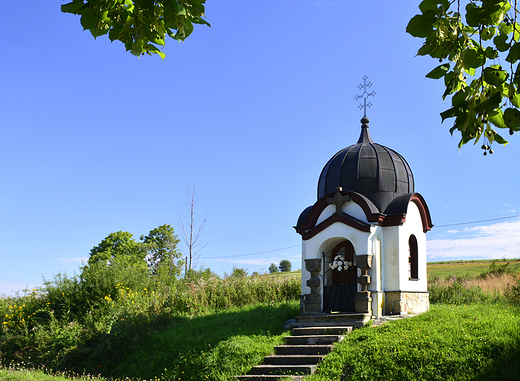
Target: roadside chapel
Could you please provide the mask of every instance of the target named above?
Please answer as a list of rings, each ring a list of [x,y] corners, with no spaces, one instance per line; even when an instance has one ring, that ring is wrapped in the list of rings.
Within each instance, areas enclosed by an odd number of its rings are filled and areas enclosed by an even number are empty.
[[[357,143],[338,152],[325,164],[318,181],[317,201],[302,212],[294,229],[302,236],[302,315],[315,315],[334,312],[363,313],[367,319],[384,315],[404,315],[426,312],[429,308],[429,294],[427,290],[426,257],[426,233],[433,227],[427,204],[422,196],[415,192],[413,175],[410,167],[402,155],[391,149],[374,142],[369,134],[369,120],[365,115],[361,120],[361,132]]]

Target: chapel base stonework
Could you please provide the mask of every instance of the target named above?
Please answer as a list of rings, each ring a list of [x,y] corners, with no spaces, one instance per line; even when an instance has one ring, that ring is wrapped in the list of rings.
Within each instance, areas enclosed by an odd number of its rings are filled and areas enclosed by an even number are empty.
[[[404,292],[400,291],[388,292],[385,292],[385,314],[390,315],[400,315],[419,314],[429,310],[429,292]]]
[[[303,295],[303,315],[315,315],[321,312],[322,303],[322,299],[321,295],[319,291],[321,284],[319,277],[321,263],[321,259],[317,258],[307,259],[305,261],[306,267],[305,265],[306,270],[310,272],[311,276],[306,283],[311,290],[310,294]]]

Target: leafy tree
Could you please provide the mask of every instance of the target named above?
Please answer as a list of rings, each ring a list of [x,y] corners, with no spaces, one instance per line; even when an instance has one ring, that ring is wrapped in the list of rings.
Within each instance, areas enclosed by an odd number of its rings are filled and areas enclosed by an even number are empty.
[[[165,39],[167,35],[174,39],[182,41],[192,33],[195,24],[210,24],[204,19],[205,5],[205,0],[75,0],[61,6],[61,12],[70,13],[81,16],[80,21],[83,28],[90,31],[94,38],[107,34],[112,42],[118,40],[125,45],[126,50],[137,56],[148,54],[157,54],[164,59],[165,55],[158,47],[165,45]]]
[[[146,247],[143,243],[135,241],[132,234],[128,232],[118,231],[120,232],[111,233],[90,251],[89,265],[90,264],[102,262],[108,265],[115,260],[124,260],[128,262],[136,262],[143,261],[147,253]]]
[[[242,268],[238,268],[234,266],[233,265],[233,270],[231,275],[229,275],[229,277],[234,278],[243,278],[248,276],[248,272],[247,269]]]
[[[281,272],[290,272],[292,266],[290,261],[288,260],[281,260],[279,266],[280,273]]]
[[[459,148],[473,140],[476,145],[482,137],[484,154],[494,153],[490,146],[494,142],[505,145],[509,142],[496,131],[501,128],[511,135],[520,129],[520,71],[518,63],[520,59],[520,27],[517,21],[517,1],[491,0],[450,1],[446,0],[423,0],[418,7],[422,12],[410,20],[406,30],[413,36],[424,39],[424,43],[417,54],[423,56],[427,55],[442,63],[425,76],[434,79],[443,79],[446,87],[442,99],[451,96],[451,108],[441,113],[442,121],[454,117],[454,123],[449,132],[459,131],[461,135]],[[504,67],[496,62],[504,60]]]
[[[275,273],[279,271],[278,266],[277,268],[276,264],[272,263],[271,264],[269,268],[269,272],[271,273]]]
[[[182,262],[178,260],[182,255],[177,249],[177,245],[180,241],[174,233],[174,229],[170,225],[166,224],[150,231],[150,233],[146,236],[141,236],[140,238],[146,246],[147,252],[148,252],[147,259],[149,266],[155,275],[158,271],[160,266],[166,266],[170,276],[177,276],[181,274]]]

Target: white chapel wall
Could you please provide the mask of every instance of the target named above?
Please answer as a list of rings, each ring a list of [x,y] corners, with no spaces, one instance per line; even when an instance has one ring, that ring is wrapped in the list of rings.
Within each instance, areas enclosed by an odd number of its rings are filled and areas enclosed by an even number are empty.
[[[401,289],[403,291],[420,292],[427,292],[426,255],[426,235],[423,231],[422,219],[416,204],[410,201],[405,222],[399,229],[399,245],[401,252],[400,275],[399,273]],[[418,248],[418,280],[410,280],[409,269],[409,239],[412,234],[416,237]]]

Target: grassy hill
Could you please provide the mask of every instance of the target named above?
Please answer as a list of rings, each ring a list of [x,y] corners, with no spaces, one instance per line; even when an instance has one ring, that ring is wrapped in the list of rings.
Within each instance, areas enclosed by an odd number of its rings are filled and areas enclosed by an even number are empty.
[[[115,283],[112,293],[105,283],[97,305],[92,298],[82,298],[84,291],[80,280],[60,277],[46,285],[45,289],[34,291],[23,297],[0,300],[0,380],[50,381],[48,373],[67,377],[99,378],[178,381],[195,380],[232,381],[235,374],[242,374],[258,363],[282,341],[284,335],[283,322],[299,313],[299,287],[300,271],[222,279],[208,277],[151,283],[144,278],[132,279],[136,274],[127,274],[126,285]],[[520,308],[520,260],[500,261],[437,262],[428,264],[432,310],[416,318],[397,321],[379,327],[359,329],[345,339],[320,367],[318,373],[309,380],[474,380],[510,380],[520,374]]]

